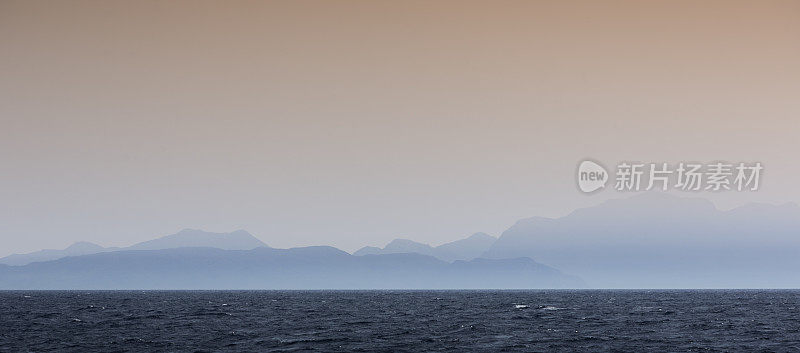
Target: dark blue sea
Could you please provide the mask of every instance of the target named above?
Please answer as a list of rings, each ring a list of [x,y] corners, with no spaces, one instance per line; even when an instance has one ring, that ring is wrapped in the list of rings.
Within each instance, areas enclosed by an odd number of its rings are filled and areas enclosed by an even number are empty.
[[[800,351],[800,291],[770,290],[670,290],[664,291],[612,290],[542,291],[10,291],[0,292],[0,352],[64,351],[69,352],[262,352],[266,351],[417,352],[513,351],[534,352],[715,352],[719,351],[768,352]]]

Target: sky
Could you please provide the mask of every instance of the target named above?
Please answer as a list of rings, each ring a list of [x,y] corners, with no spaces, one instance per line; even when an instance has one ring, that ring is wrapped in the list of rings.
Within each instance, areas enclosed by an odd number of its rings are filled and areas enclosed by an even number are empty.
[[[611,165],[624,160],[651,162],[709,161],[762,162],[765,168],[760,191],[698,194],[725,210],[750,202],[800,202],[798,153],[800,145],[800,1],[236,1],[0,1],[0,11],[0,255],[67,246],[80,239],[106,246],[124,246],[190,228],[218,231],[246,229],[271,246],[333,245],[348,251],[402,237],[436,245],[482,231],[497,236],[519,219],[534,216],[556,217],[624,194],[609,189],[589,196],[577,190],[574,173],[578,163],[587,157]]]

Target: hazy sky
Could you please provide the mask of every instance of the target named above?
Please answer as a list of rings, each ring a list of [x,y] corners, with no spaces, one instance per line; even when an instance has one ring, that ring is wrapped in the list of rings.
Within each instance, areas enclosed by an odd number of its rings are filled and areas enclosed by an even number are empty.
[[[219,232],[245,228],[273,247],[327,244],[351,250],[401,237],[437,244],[481,231],[497,235],[518,219],[533,216],[558,216],[621,194],[610,189],[589,197],[578,192],[573,175],[577,164],[586,156],[612,165],[623,160],[660,161],[761,161],[765,166],[762,190],[752,193],[701,194],[726,209],[751,201],[800,202],[800,1],[395,1],[209,1],[0,1],[0,255],[66,246],[79,239],[110,246],[127,245],[192,227]]]

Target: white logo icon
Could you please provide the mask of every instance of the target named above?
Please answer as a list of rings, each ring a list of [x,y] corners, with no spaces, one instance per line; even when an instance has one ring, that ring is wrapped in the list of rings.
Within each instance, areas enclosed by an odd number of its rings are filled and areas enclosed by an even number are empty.
[[[577,175],[578,185],[581,191],[586,193],[590,193],[604,187],[609,177],[608,173],[602,166],[592,161],[586,160],[581,162],[578,168]]]

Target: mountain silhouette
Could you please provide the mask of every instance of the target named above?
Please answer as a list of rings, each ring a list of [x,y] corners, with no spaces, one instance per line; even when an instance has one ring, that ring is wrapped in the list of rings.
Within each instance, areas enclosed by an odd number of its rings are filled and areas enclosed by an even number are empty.
[[[471,260],[477,258],[490,248],[490,247],[497,239],[485,233],[476,233],[467,238],[440,245],[436,247],[406,239],[396,239],[392,241],[383,248],[373,247],[365,247],[360,249],[353,254],[357,256],[383,254],[410,253],[414,253],[433,256],[444,261],[450,262],[458,260]]]
[[[215,233],[192,229],[184,229],[177,233],[152,240],[139,243],[124,249],[127,250],[155,250],[186,247],[208,247],[226,250],[248,250],[260,247],[268,246],[249,233],[243,230],[239,230],[229,233]]]
[[[518,257],[529,257],[584,278],[589,286],[608,288],[770,288],[797,287],[800,283],[800,214],[800,207],[794,204],[779,205],[751,204],[727,211],[720,211],[709,201],[698,198],[684,198],[662,193],[646,193],[629,198],[610,200],[597,206],[577,210],[564,217],[554,219],[538,217],[521,220],[504,232],[482,257],[499,259]]]
[[[77,242],[62,250],[46,249],[26,254],[14,254],[1,258],[0,259],[0,264],[16,266],[24,265],[33,262],[48,261],[70,256],[75,256],[91,254],[107,251],[107,249],[99,245],[88,242]]]
[[[154,250],[187,247],[209,247],[230,250],[246,250],[268,246],[244,230],[240,230],[229,233],[214,233],[191,229],[185,229],[177,233],[123,248],[113,247],[106,248],[99,245],[87,242],[77,242],[62,250],[43,250],[26,254],[15,254],[0,258],[0,264],[19,266],[35,262],[56,260],[64,257],[86,255],[119,250]]]
[[[246,232],[214,233],[188,229],[172,235],[122,248],[105,248],[81,241],[63,250],[45,250],[23,255],[13,255],[0,259],[0,288],[365,288],[532,288],[577,286],[576,279],[558,271],[581,277],[592,288],[798,288],[800,279],[800,206],[790,203],[781,205],[749,204],[730,210],[718,210],[709,200],[652,192],[627,198],[608,200],[596,206],[579,209],[561,218],[532,217],[518,221],[496,239],[483,233],[436,247],[406,239],[395,239],[383,248],[365,247],[352,254],[330,247],[273,249]]]
[[[574,288],[583,286],[582,280],[526,258],[497,260],[485,259],[448,263],[430,256],[415,254],[395,254],[354,256],[332,247],[317,246],[288,249],[277,249],[261,247],[250,250],[226,250],[211,248],[179,248],[159,250],[125,250],[62,258],[54,261],[33,263],[23,266],[0,266],[0,289],[393,289],[550,288]]]

